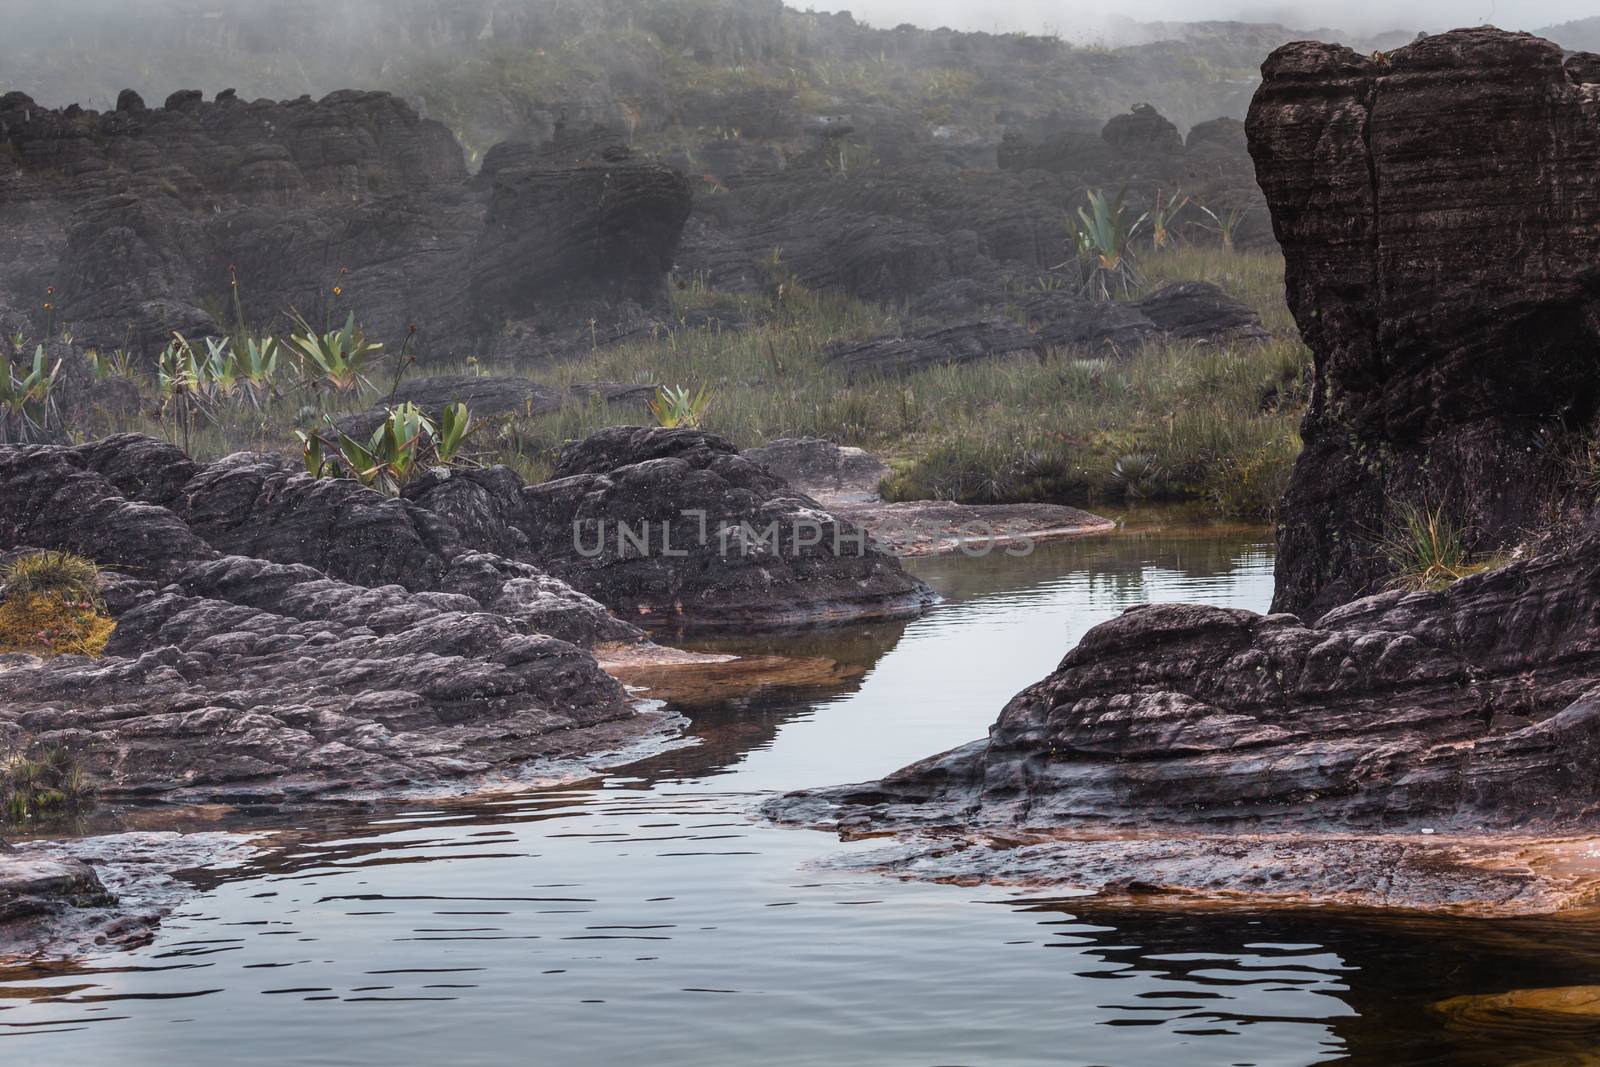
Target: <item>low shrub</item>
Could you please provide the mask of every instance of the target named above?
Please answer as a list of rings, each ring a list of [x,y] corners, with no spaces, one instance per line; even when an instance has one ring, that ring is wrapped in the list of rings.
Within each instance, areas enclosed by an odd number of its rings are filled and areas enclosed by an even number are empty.
[[[1393,504],[1388,526],[1378,541],[1378,552],[1393,571],[1391,586],[1414,591],[1442,589],[1480,568],[1472,565],[1467,545],[1466,531],[1450,517],[1442,506],[1430,506],[1398,501]]]
[[[61,747],[41,747],[24,754],[13,755],[0,762],[0,812],[8,823],[16,823],[75,814],[92,801],[92,790],[87,776],[72,753]]]

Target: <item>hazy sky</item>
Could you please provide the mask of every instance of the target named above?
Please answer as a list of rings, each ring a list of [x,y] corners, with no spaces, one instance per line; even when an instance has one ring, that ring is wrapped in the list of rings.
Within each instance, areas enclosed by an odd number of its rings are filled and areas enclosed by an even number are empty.
[[[1397,28],[1437,30],[1490,23],[1510,29],[1531,29],[1600,14],[1596,0],[1464,0],[1346,0],[1326,3],[1280,2],[1273,0],[1119,0],[1113,7],[1118,14],[1143,21],[1229,19],[1276,22],[1299,27],[1331,27],[1363,31]],[[1108,5],[1084,0],[812,0],[789,0],[792,6],[851,11],[859,18],[882,27],[907,22],[927,26],[947,25],[964,29],[1035,30],[1052,28],[1068,36],[1102,18]]]

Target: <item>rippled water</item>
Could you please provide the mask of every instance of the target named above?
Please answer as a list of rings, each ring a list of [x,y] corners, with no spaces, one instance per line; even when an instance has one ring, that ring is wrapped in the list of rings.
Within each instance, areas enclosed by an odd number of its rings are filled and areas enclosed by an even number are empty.
[[[1487,923],[1377,919],[1331,913],[1205,909],[1164,913],[1001,890],[906,883],[826,867],[848,848],[826,834],[760,825],[748,813],[770,790],[862,779],[981,735],[1011,694],[1047,673],[1089,626],[1143,600],[1187,600],[1264,609],[1271,595],[1271,547],[1261,531],[1137,533],[1046,547],[1028,559],[942,560],[917,565],[949,602],[917,623],[769,644],[771,650],[835,656],[860,674],[833,689],[711,699],[684,706],[699,742],[581,786],[427,809],[325,818],[291,827],[243,865],[203,873],[204,885],[146,948],[61,964],[0,967],[0,1062],[24,1064],[710,1064],[1089,1064],[1590,1063],[1595,1032],[1578,1027],[1447,1025],[1427,1007],[1444,996],[1600,981],[1600,934],[1582,922]]]

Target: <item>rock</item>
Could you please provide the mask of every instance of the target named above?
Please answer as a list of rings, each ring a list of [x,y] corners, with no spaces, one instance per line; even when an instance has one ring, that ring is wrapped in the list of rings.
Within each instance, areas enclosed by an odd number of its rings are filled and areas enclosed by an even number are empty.
[[[77,447],[0,447],[0,551],[23,547],[70,549],[113,569],[105,596],[118,624],[104,659],[8,657],[0,661],[0,741],[58,745],[78,754],[106,796],[256,799],[432,782],[576,760],[660,734],[669,720],[639,712],[587,651],[553,634],[594,647],[631,644],[647,660],[642,632],[528,561],[526,536],[498,525],[457,493],[436,511],[340,480],[314,480],[270,459],[242,455],[200,468],[172,446],[131,435]],[[472,472],[513,499],[523,483],[507,470]]]
[[[44,876],[23,915],[0,920],[0,955],[38,959],[61,959],[147,944],[166,915],[196,893],[196,886],[179,873],[241,864],[256,853],[245,835],[219,832],[172,833],[147,831],[120,833],[55,842],[31,841],[10,856],[0,856],[0,884],[5,883],[7,866]]]
[[[1164,339],[1192,341],[1207,344],[1232,344],[1268,338],[1256,311],[1207,282],[1171,284],[1133,303],[1090,300],[1067,288],[1019,289],[1002,273],[997,280],[964,279],[935,286],[916,304],[919,312],[930,315],[952,310],[969,315],[993,315],[935,328],[904,331],[896,335],[837,345],[827,353],[853,377],[903,375],[933,367],[1063,348],[1075,349],[1095,358],[1127,355],[1145,344]],[[1004,310],[1022,318],[1002,317],[992,314]]]
[[[695,631],[816,626],[843,622],[916,617],[933,598],[933,592],[867,543],[865,534],[796,491],[720,437],[696,431],[618,427],[599,432],[564,451],[556,480],[522,490],[524,512],[517,521],[527,531],[534,553],[552,573],[647,627]]]
[[[585,152],[578,161],[524,168],[505,168],[496,173],[482,229],[471,254],[473,303],[482,329],[499,328],[507,318],[532,319],[548,313],[548,304],[566,308],[560,320],[580,324],[588,308],[633,305],[646,310],[664,305],[665,283],[691,203],[691,192],[681,172],[634,156],[625,151],[604,153],[598,161]]]
[[[4,938],[7,926],[22,920],[36,919],[72,908],[99,907],[113,902],[92,867],[78,859],[42,856],[30,853],[9,852],[0,854],[0,938]]]
[[[811,823],[831,821],[853,834],[948,828],[1005,851],[1008,841],[1067,841],[1035,855],[1029,880],[1069,882],[1087,854],[1077,841],[1127,836],[1178,843],[1169,848],[1130,846],[1101,856],[1129,881],[1155,882],[1176,877],[1169,862],[1179,855],[1209,855],[1224,834],[1251,850],[1275,850],[1296,894],[1359,885],[1360,854],[1341,872],[1317,839],[1365,835],[1376,848],[1402,834],[1425,868],[1436,831],[1440,853],[1471,846],[1486,863],[1535,841],[1594,834],[1600,821],[1600,642],[1594,598],[1600,587],[1600,539],[1462,580],[1445,592],[1374,595],[1306,625],[1293,616],[1184,605],[1137,608],[1089,632],[1050,677],[1019,694],[1004,710],[987,738],[911,766],[877,782],[795,794],[770,806],[778,817]],[[956,869],[1016,870],[1017,856],[943,861],[932,844],[916,850],[915,868],[929,877],[959,876]],[[1414,903],[1436,905],[1450,894],[1439,879],[1418,878]],[[1242,864],[1211,890],[1257,891]],[[1516,898],[1569,906],[1584,893],[1542,894],[1534,885]],[[1598,884],[1600,867],[1590,864],[1586,886]]]
[[[232,308],[232,279],[256,322],[291,308],[355,307],[369,331],[397,347],[411,325],[419,326],[415,351],[421,360],[537,356],[639,331],[667,314],[665,279],[689,205],[689,184],[673,169],[581,141],[545,151],[495,153],[489,177],[468,183],[462,148],[442,124],[419,118],[407,103],[384,93],[340,91],[318,100],[244,103],[227,94],[210,103],[185,90],[154,111],[126,93],[113,113],[51,111],[13,93],[0,106],[0,150],[18,162],[16,173],[0,188],[0,221],[12,237],[0,251],[0,303],[37,307],[32,279],[52,279],[60,292],[55,320],[91,346],[158,350],[175,328],[195,337],[228,332],[214,308]]]
[[[757,449],[747,449],[742,453],[744,458],[760,465],[799,491],[827,506],[852,502],[877,501],[879,484],[892,473],[886,463],[861,449],[841,446],[833,442],[811,438],[775,440]]]
[[[104,797],[261,802],[342,792],[425,786],[499,770],[547,775],[559,759],[581,760],[661,729],[661,717],[636,712],[621,689],[583,650],[552,638],[522,633],[507,617],[482,611],[468,598],[347,585],[308,569],[234,556],[180,568],[173,582],[122,613],[106,658],[0,663],[0,721],[11,735],[73,750]]]
[[[1182,155],[1184,142],[1175,125],[1165,118],[1152,106],[1146,103],[1135,105],[1130,113],[1116,116],[1107,123],[1102,132],[1102,138],[1117,155],[1138,159],[1155,160]]]
[[[941,365],[958,364],[1006,356],[1036,354],[1042,346],[1028,330],[1009,319],[991,318],[912,334],[836,346],[828,352],[828,357],[842,366],[850,378],[903,375]]]
[[[1270,338],[1254,308],[1228,295],[1215,285],[1207,282],[1184,282],[1166,286],[1135,302],[1134,306],[1169,337],[1209,344],[1224,344],[1257,341]]]
[[[1515,990],[1491,994],[1471,994],[1448,998],[1433,1005],[1430,1010],[1452,1030],[1469,1032],[1480,1037],[1501,1035],[1515,1039],[1532,1031],[1541,1035],[1588,1036],[1600,1035],[1600,986],[1589,985]]]
[[[1304,42],[1283,46],[1269,59],[1248,120],[1250,146],[1287,262],[1287,299],[1315,360],[1317,387],[1301,433],[1306,444],[1280,511],[1277,608],[1311,617],[1384,585],[1390,575],[1372,542],[1391,521],[1394,500],[1446,508],[1480,553],[1513,543],[1563,504],[1569,481],[1558,459],[1600,412],[1600,366],[1589,355],[1600,341],[1600,299],[1593,270],[1600,251],[1600,129],[1594,95],[1555,43],[1483,28],[1433,35],[1375,60],[1338,46]],[[1482,254],[1485,247],[1514,245],[1518,250],[1514,279]]]

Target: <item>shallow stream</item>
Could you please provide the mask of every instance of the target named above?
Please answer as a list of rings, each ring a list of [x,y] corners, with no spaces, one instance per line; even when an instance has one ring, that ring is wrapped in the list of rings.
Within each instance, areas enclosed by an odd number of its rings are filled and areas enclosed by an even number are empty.
[[[752,650],[833,657],[851,677],[814,689],[703,698],[684,705],[697,742],[589,782],[479,801],[318,818],[288,828],[245,862],[203,872],[203,886],[144,948],[55,964],[0,967],[0,1063],[25,1065],[397,1064],[906,1065],[1199,1065],[1599,1063],[1600,1027],[1430,1008],[1444,997],[1600,981],[1600,923],[1415,920],[1330,912],[1201,908],[1158,911],[1007,890],[907,883],[829,866],[829,860],[872,845],[756,822],[751,809],[773,790],[867,779],[981,735],[1011,695],[1045,675],[1088,628],[1137,602],[1184,600],[1265,610],[1272,590],[1270,536],[1265,530],[1153,530],[1046,546],[1029,558],[943,559],[914,564],[947,602],[919,622],[768,643]]]

